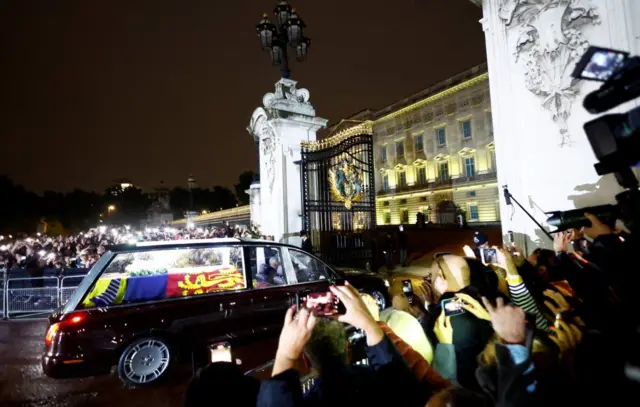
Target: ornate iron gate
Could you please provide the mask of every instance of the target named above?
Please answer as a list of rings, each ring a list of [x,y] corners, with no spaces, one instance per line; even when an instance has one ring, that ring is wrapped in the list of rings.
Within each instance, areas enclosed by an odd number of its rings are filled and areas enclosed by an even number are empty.
[[[364,267],[372,258],[372,240],[376,226],[375,209],[375,192],[373,158],[373,140],[369,126],[359,125],[354,132],[353,128],[321,142],[303,144],[301,168],[303,191],[304,224],[310,235],[315,254],[326,261],[339,266],[357,266]]]

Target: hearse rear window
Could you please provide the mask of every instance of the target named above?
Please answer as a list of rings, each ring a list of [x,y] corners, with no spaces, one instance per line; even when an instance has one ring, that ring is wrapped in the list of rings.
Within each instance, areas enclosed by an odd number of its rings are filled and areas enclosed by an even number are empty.
[[[118,304],[127,304],[161,300],[166,298],[187,297],[211,293],[244,289],[246,285],[243,263],[242,248],[233,246],[229,247],[219,247],[154,250],[117,254],[99,278],[79,308],[101,307]]]

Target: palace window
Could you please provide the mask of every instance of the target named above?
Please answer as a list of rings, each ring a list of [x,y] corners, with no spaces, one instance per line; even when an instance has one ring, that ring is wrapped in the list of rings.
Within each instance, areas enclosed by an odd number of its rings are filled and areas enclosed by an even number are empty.
[[[398,185],[401,187],[406,187],[407,183],[406,178],[406,172],[404,171],[402,171],[398,173]]]
[[[383,177],[383,190],[385,191],[389,191],[389,178],[388,174],[384,174]]]
[[[424,150],[423,140],[423,136],[422,134],[415,137],[416,149],[417,152],[420,152]]]
[[[439,146],[443,146],[446,145],[446,131],[445,127],[441,127],[436,130],[436,134],[438,143]]]
[[[423,166],[418,168],[418,181],[420,185],[423,185],[427,183],[426,174],[426,167]]]
[[[390,211],[385,211],[384,214],[383,223],[386,224],[390,224],[391,222],[391,215]]]
[[[439,176],[440,180],[448,180],[449,178],[449,169],[448,162],[441,162],[439,166]]]
[[[468,157],[464,159],[465,163],[465,173],[467,177],[473,177],[475,174],[475,159],[472,157]]]
[[[469,205],[469,220],[471,220],[475,221],[479,220],[479,216],[478,207],[477,205]]]
[[[404,142],[401,140],[397,141],[396,142],[396,156],[399,158],[403,158],[404,156]]]
[[[471,124],[470,120],[467,120],[462,122],[462,129],[463,137],[466,141],[466,139],[471,139],[472,135]]]
[[[408,209],[404,208],[401,211],[401,223],[404,224],[408,224],[409,222],[409,213]]]
[[[380,151],[382,163],[386,163],[387,161],[387,146],[385,145],[380,147]]]

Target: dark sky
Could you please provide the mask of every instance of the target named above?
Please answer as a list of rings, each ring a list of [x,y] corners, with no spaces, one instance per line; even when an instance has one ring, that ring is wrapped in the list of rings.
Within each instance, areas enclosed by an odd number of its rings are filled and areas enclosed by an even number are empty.
[[[261,51],[255,29],[263,11],[271,12],[277,0],[3,0],[0,7],[0,172],[38,192],[47,189],[67,191],[76,187],[101,191],[117,178],[127,177],[146,189],[164,180],[169,186],[184,185],[191,172],[200,186],[232,185],[241,171],[255,167],[255,149],[246,129],[252,111],[260,105],[263,94],[272,90],[280,71],[270,65],[269,56]],[[312,41],[308,61],[290,67],[299,87],[309,88],[317,114],[333,123],[366,107],[379,108],[485,60],[484,37],[479,22],[481,11],[466,0],[294,0]]]

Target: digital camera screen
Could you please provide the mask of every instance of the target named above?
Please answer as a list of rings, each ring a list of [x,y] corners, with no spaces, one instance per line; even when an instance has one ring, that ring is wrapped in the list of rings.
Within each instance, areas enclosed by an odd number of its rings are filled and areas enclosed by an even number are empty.
[[[603,49],[596,49],[593,52],[589,61],[581,72],[579,76],[585,79],[601,81],[607,81],[616,71],[622,67],[628,55],[627,53]]]
[[[497,262],[497,254],[496,249],[492,248],[485,248],[480,250],[481,256],[481,260],[486,264],[496,264]]]
[[[330,291],[326,292],[314,293],[310,293],[302,299],[304,305],[307,309],[314,310],[316,315],[321,316],[339,315],[339,299]]]
[[[442,309],[444,310],[445,316],[454,316],[459,315],[465,313],[465,309],[463,307],[463,301],[459,298],[451,298],[442,301]]]

